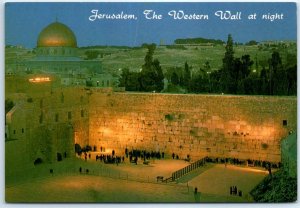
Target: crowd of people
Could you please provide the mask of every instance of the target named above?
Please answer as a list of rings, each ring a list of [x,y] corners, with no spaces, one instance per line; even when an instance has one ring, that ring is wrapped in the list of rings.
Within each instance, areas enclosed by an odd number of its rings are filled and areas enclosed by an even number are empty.
[[[96,161],[104,162],[105,163],[110,164],[114,163],[118,164],[122,162],[124,162],[125,159],[123,155],[123,157],[119,156],[111,155],[106,155],[102,154],[100,155],[96,155]]]
[[[270,161],[257,160],[253,160],[247,159],[249,160],[243,160],[236,158],[221,158],[215,157],[217,158],[211,157],[206,157],[206,162],[216,163],[227,164],[240,165],[244,165],[258,167],[262,167],[267,169],[272,168],[280,168],[282,164],[280,162],[276,163],[268,162]]]
[[[110,164],[114,164],[114,163],[118,164],[123,162],[124,164],[125,160],[125,156],[129,161],[129,162],[137,164],[138,160],[147,161],[151,160],[152,159],[164,159],[165,155],[165,153],[164,152],[156,151],[152,151],[142,150],[136,149],[128,150],[128,148],[125,148],[124,155],[122,156],[116,156],[116,154],[115,150],[112,150],[111,154],[104,154],[96,155],[96,161],[98,161]],[[90,154],[85,153],[85,161],[87,158],[87,154],[89,157],[90,160]],[[102,150],[105,148],[99,148]]]
[[[144,160],[157,159],[164,159],[165,155],[165,153],[164,152],[156,151],[149,151],[145,150],[133,149],[130,151],[129,152],[128,148],[125,148],[125,152],[126,158],[139,158]],[[131,159],[130,160],[131,162]]]
[[[116,156],[115,151],[116,150],[112,150],[111,154],[105,154],[96,155],[96,161],[112,164],[116,163],[117,164],[125,162],[125,157],[129,159],[129,162],[137,164],[138,160],[142,160],[146,164],[145,162],[154,159],[165,159],[165,153],[158,151],[152,151],[154,150],[149,151],[144,149],[143,150],[137,149],[132,149],[130,150],[126,147],[124,151],[124,156]],[[280,163],[274,163],[266,161],[260,160],[243,160],[236,158],[226,158],[210,157],[206,157],[205,161],[212,163],[219,163],[227,165],[227,164],[252,166],[265,168],[271,173],[271,169],[274,168],[276,169],[281,167],[283,165]],[[91,159],[91,154],[84,151],[84,157],[86,161],[87,158]],[[179,155],[173,152],[171,155],[173,159],[180,159]],[[191,158],[189,154],[183,159],[190,162]],[[105,148],[100,146],[100,152],[105,152]]]

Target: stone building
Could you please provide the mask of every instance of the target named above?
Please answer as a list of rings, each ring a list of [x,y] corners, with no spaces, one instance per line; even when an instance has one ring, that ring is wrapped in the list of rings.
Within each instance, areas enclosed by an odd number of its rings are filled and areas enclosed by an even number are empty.
[[[59,22],[55,22],[50,24],[42,30],[38,36],[37,42],[36,53],[36,57],[30,60],[28,60],[26,64],[27,70],[35,72],[53,72],[57,74],[61,74],[66,73],[76,76],[89,72],[88,70],[96,72],[101,72],[101,65],[100,61],[89,61],[81,59],[78,55],[77,40],[72,30],[67,26]]]

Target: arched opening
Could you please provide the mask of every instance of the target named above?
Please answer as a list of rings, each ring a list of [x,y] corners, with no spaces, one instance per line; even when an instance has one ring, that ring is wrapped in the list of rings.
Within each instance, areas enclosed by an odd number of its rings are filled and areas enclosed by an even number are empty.
[[[62,154],[61,153],[57,153],[57,161],[62,161]]]
[[[38,165],[42,163],[43,162],[41,158],[37,158],[34,162],[34,165]]]

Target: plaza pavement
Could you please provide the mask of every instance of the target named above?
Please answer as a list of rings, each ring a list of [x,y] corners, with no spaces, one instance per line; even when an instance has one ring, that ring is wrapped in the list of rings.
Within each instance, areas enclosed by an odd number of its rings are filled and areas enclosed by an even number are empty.
[[[267,172],[259,169],[229,165],[219,164],[208,164],[200,170],[201,174],[191,174],[187,176],[184,182],[173,182],[168,184],[156,181],[156,176],[170,177],[172,172],[184,167],[190,164],[182,160],[174,160],[170,159],[160,160],[152,160],[149,165],[143,165],[141,161],[136,165],[127,161],[118,165],[114,164],[105,164],[93,159],[87,161],[78,158],[74,159],[67,159],[61,162],[50,164],[41,164],[27,171],[25,170],[13,176],[6,176],[5,196],[6,202],[116,202],[151,202],[184,203],[207,202],[252,202],[251,198],[248,194],[250,190],[256,186],[267,174]],[[234,185],[244,193],[242,197],[229,195],[229,187]],[[194,187],[198,188],[198,193],[194,194]],[[79,167],[82,167],[82,174],[79,173]],[[49,173],[49,169],[53,169],[53,174]]]

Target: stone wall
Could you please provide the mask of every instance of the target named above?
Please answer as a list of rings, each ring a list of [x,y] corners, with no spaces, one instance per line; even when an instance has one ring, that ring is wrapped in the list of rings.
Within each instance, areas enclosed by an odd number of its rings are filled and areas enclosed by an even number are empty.
[[[49,89],[44,91],[38,91],[38,85],[34,85],[24,93],[12,93],[6,94],[6,99],[11,99],[16,103],[16,107],[7,115],[6,132],[8,136],[6,143],[6,160],[8,164],[21,160],[20,164],[25,162],[32,163],[38,158],[48,162],[56,161],[58,153],[74,156],[74,144],[97,146],[98,152],[103,146],[108,154],[113,150],[119,155],[123,155],[125,148],[134,149],[142,149],[165,152],[168,157],[174,152],[184,159],[188,153],[193,160],[205,156],[265,160],[275,162],[279,162],[281,158],[280,153],[280,147],[281,139],[287,136],[289,131],[296,129],[296,97],[241,96],[217,95],[188,95],[141,93],[116,93],[109,89],[88,89],[81,87],[74,87]]]
[[[103,147],[108,151],[115,150],[117,154],[123,154],[125,148],[133,149],[137,148],[164,152],[170,156],[173,152],[183,158],[189,154],[194,159],[204,156],[264,160],[275,162],[279,162],[281,158],[280,153],[280,140],[287,135],[289,130],[296,129],[296,97],[243,96],[215,95],[189,95],[138,93],[92,93],[90,97],[89,126],[89,141],[91,146]]]
[[[33,164],[36,159],[40,158],[44,162],[52,162],[57,160],[57,154],[69,157],[74,155],[74,146],[75,142],[84,145],[88,144],[89,128],[88,103],[88,95],[85,89],[81,87],[65,88],[46,91],[38,91],[37,88],[31,88],[32,91],[27,91],[26,94],[7,94],[6,99],[14,100],[15,106],[6,116],[6,128],[7,132],[6,145],[6,160],[7,164],[17,164],[17,166],[21,164]],[[19,163],[17,158],[23,160]],[[14,157],[11,155],[17,155]]]

